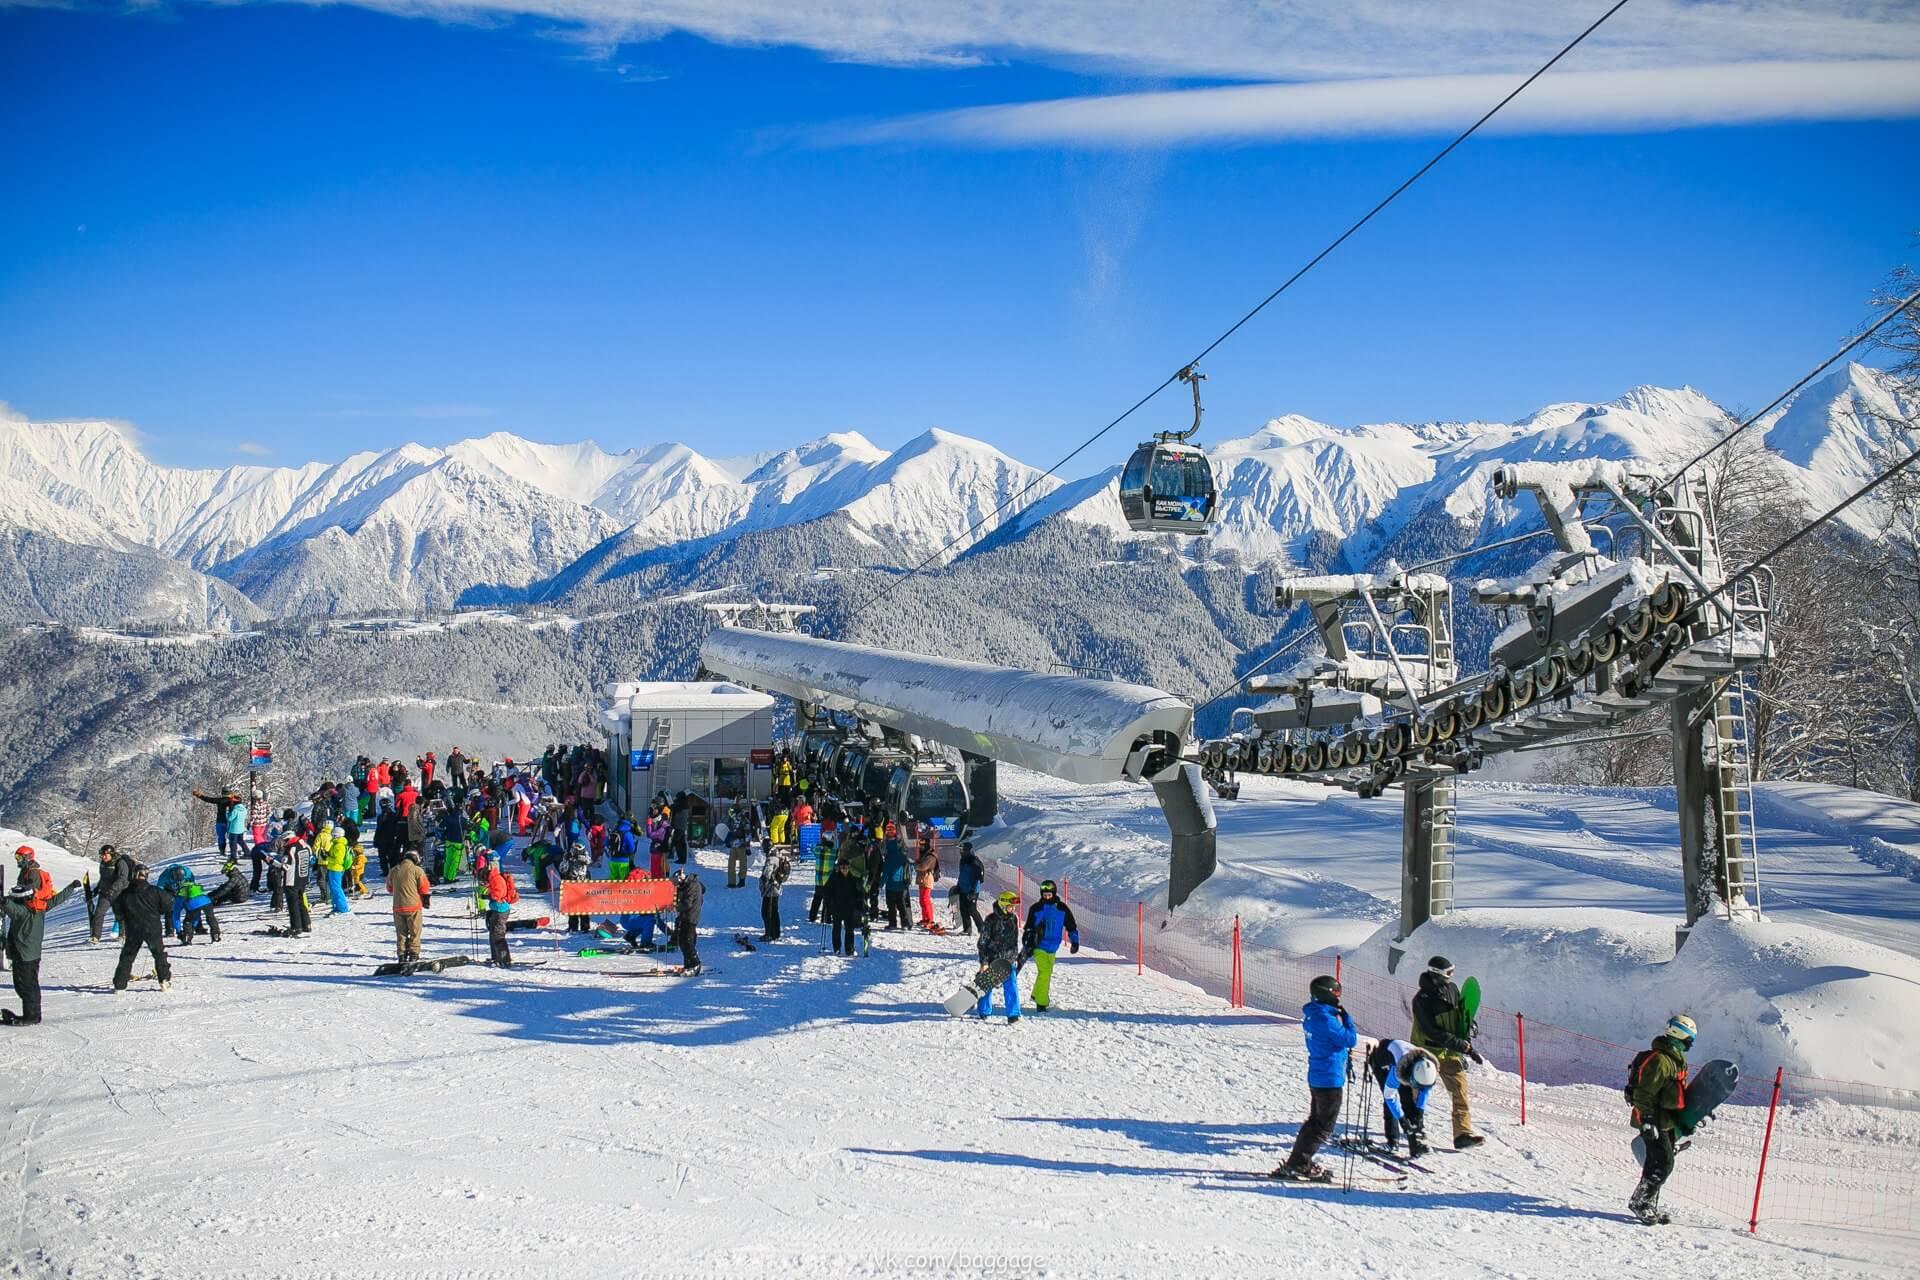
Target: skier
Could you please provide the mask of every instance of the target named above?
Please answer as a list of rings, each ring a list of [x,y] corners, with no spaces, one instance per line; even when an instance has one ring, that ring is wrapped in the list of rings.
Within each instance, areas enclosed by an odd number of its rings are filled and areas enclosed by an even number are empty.
[[[852,864],[844,861],[837,865],[824,890],[815,895],[825,917],[832,925],[832,950],[834,954],[852,957],[856,950],[856,935],[862,927],[865,893],[864,886],[855,875]]]
[[[0,1011],[0,1021],[7,1025],[35,1025],[41,1021],[41,996],[39,974],[46,913],[51,894],[41,894],[45,872],[39,869],[30,848],[22,845],[15,853],[19,873],[14,884],[0,903],[6,926],[5,952],[12,975],[13,986],[21,1001],[22,1009],[17,1015],[11,1010]]]
[[[930,833],[925,833],[922,837],[915,862],[915,881],[918,892],[921,927],[925,928],[934,926],[933,890],[939,879],[938,857],[934,850]]]
[[[172,910],[172,899],[166,892],[149,883],[147,867],[137,865],[131,870],[129,883],[119,899],[122,938],[120,954],[111,983],[115,992],[124,992],[130,980],[134,958],[143,946],[150,952],[154,965],[154,974],[162,991],[170,987],[171,970],[164,943],[166,923]]]
[[[681,869],[674,872],[676,921],[674,941],[679,945],[682,956],[682,972],[690,976],[702,972],[697,949],[697,935],[704,894],[703,886],[699,877]]]
[[[1302,1024],[1309,1060],[1307,1081],[1311,1099],[1309,1117],[1301,1125],[1289,1158],[1272,1172],[1276,1178],[1330,1183],[1333,1174],[1313,1158],[1322,1144],[1333,1133],[1343,1099],[1350,1052],[1359,1039],[1350,1016],[1340,1004],[1341,984],[1329,974],[1315,977],[1310,984],[1310,1002],[1302,1008]]]
[[[1645,1152],[1641,1178],[1627,1205],[1641,1222],[1649,1225],[1666,1224],[1671,1219],[1659,1206],[1660,1191],[1672,1171],[1679,1140],[1688,1136],[1680,1127],[1683,1120],[1687,1074],[1686,1055],[1698,1032],[1694,1020],[1686,1014],[1675,1014],[1652,1042],[1651,1048],[1638,1054],[1630,1069],[1627,1096],[1633,1107],[1632,1122],[1639,1128]]]
[[[121,856],[112,843],[102,844],[99,851],[100,879],[94,891],[89,917],[89,940],[93,945],[100,942],[107,914],[111,911],[117,932],[121,927],[120,920],[119,900],[132,881],[132,864],[130,859]]]
[[[422,913],[430,903],[431,885],[419,864],[417,852],[407,851],[387,874],[386,883],[392,898],[392,908],[398,958],[402,962],[419,960],[422,934]]]
[[[319,859],[333,915],[349,914],[351,910],[345,892],[345,878],[351,857],[345,835],[337,831],[330,823],[322,827],[316,837],[315,852]]]
[[[517,890],[510,876],[503,873],[496,859],[489,864],[486,876],[486,915],[491,964],[503,968],[512,966],[512,958],[508,947],[506,927],[513,905],[517,900]]]
[[[1385,1040],[1377,1043],[1366,1057],[1366,1064],[1373,1074],[1382,1096],[1385,1144],[1390,1150],[1397,1146],[1400,1129],[1405,1129],[1409,1157],[1417,1159],[1429,1151],[1424,1128],[1424,1108],[1431,1089],[1439,1078],[1437,1062],[1428,1051],[1401,1040]]]
[[[907,900],[907,890],[910,872],[910,863],[898,836],[890,834],[886,839],[883,874],[886,888],[888,930],[912,926],[911,912]]]
[[[1419,979],[1419,990],[1412,1003],[1412,1043],[1435,1054],[1441,1080],[1450,1099],[1454,1148],[1463,1150],[1481,1145],[1486,1140],[1473,1130],[1466,1080],[1466,1060],[1484,1064],[1484,1059],[1471,1042],[1475,1027],[1459,1025],[1464,1015],[1459,991],[1451,979],[1455,969],[1444,956],[1433,956]]]
[[[770,839],[762,843],[763,862],[760,877],[760,888],[763,928],[762,942],[777,941],[781,935],[780,900],[781,890],[790,872],[790,865],[784,855],[776,853]]]
[[[1021,960],[1020,953],[1019,926],[1014,914],[1018,899],[1014,891],[1005,891],[998,895],[994,907],[982,924],[977,945],[977,956],[984,967],[1003,962],[1008,970],[1002,984],[1003,1003],[1009,1024],[1017,1023],[1020,1016],[1017,976]],[[993,990],[989,988],[981,994],[976,1011],[977,1016],[984,1019],[991,1014]]]
[[[982,924],[978,906],[979,893],[986,874],[984,864],[974,852],[972,841],[962,842],[956,885],[952,893],[956,901],[963,935],[971,936],[976,926]]]
[[[223,854],[227,852],[229,820],[233,807],[239,804],[239,797],[231,791],[223,792],[219,795],[208,795],[194,788],[190,794],[196,799],[215,807],[215,835],[217,852]]]
[[[289,840],[285,855],[285,867],[283,874],[286,881],[286,904],[289,915],[289,929],[292,935],[298,937],[308,936],[311,931],[311,910],[308,895],[310,885],[309,868],[311,850],[297,834]]]
[[[1048,879],[1041,882],[1038,899],[1030,910],[1023,935],[1023,958],[1032,958],[1037,969],[1032,996],[1036,1011],[1047,1012],[1050,1002],[1050,983],[1058,949],[1064,937],[1070,944],[1071,953],[1077,954],[1080,948],[1079,932],[1071,908],[1059,900],[1055,881]]]

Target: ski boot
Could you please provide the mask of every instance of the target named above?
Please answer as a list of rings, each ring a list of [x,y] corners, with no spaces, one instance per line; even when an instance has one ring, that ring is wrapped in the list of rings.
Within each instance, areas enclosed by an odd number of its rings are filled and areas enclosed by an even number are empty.
[[[1469,1132],[1455,1136],[1454,1146],[1456,1150],[1467,1150],[1484,1144],[1485,1138],[1478,1134]]]
[[[1408,1144],[1408,1155],[1410,1159],[1418,1159],[1428,1153],[1430,1149],[1422,1139],[1410,1136]]]
[[[1276,1167],[1269,1176],[1277,1180],[1323,1183],[1331,1183],[1335,1177],[1330,1170],[1315,1161],[1310,1160],[1303,1166],[1297,1166],[1289,1162]]]
[[[1647,1225],[1664,1225],[1670,1223],[1671,1217],[1659,1207],[1660,1186],[1643,1177],[1628,1201],[1628,1208],[1641,1223]]]

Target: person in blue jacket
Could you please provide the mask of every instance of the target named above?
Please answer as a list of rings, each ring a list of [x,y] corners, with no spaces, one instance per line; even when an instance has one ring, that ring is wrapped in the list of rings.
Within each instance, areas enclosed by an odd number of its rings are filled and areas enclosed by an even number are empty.
[[[1057,952],[1063,940],[1069,941],[1072,954],[1080,950],[1080,941],[1077,923],[1069,906],[1060,900],[1055,882],[1050,879],[1041,882],[1038,899],[1030,910],[1024,930],[1023,943],[1025,955],[1032,958],[1036,967],[1036,979],[1031,993],[1036,1011],[1047,1012],[1051,1000],[1050,983]]]
[[[977,926],[984,927],[978,904],[979,897],[986,873],[984,863],[974,851],[972,842],[968,840],[961,844],[957,879],[953,894],[957,904],[963,936],[971,936]]]
[[[181,946],[190,945],[192,937],[204,927],[213,942],[220,942],[221,936],[211,899],[198,884],[192,872],[184,866],[176,864],[162,874],[161,889],[173,895],[170,922]]]
[[[1424,1128],[1424,1111],[1430,1091],[1439,1078],[1437,1061],[1429,1051],[1402,1040],[1382,1040],[1367,1055],[1366,1062],[1381,1090],[1385,1144],[1390,1150],[1397,1145],[1400,1130],[1405,1129],[1410,1157],[1417,1159],[1429,1151]]]
[[[887,912],[886,930],[911,927],[911,915],[907,900],[910,863],[903,846],[897,835],[890,835],[885,840],[884,849],[883,878],[886,892]]]
[[[1348,1076],[1350,1052],[1359,1041],[1351,1017],[1340,1004],[1341,985],[1335,977],[1324,975],[1314,978],[1310,985],[1310,1002],[1302,1008],[1302,1023],[1309,1061],[1307,1080],[1311,1097],[1309,1116],[1300,1128],[1289,1159],[1272,1172],[1275,1177],[1321,1182],[1332,1181],[1332,1173],[1313,1159],[1321,1145],[1332,1135],[1339,1115]]]

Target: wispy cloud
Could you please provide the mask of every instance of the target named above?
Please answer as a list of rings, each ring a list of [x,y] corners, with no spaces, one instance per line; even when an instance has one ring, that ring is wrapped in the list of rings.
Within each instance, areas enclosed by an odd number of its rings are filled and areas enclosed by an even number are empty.
[[[391,13],[465,23],[522,15],[547,19],[587,44],[610,48],[682,31],[723,44],[802,47],[847,61],[899,65],[967,65],[1016,58],[1108,72],[1265,81],[1511,72],[1535,65],[1603,11],[1605,0],[1476,0],[1468,5],[1432,0],[1068,0],[984,4],[939,0],[337,0]],[[1920,56],[1920,29],[1911,0],[1636,0],[1581,48],[1580,66],[1620,69],[1788,58],[1810,60]]]
[[[1512,74],[1475,74],[1225,87],[1084,97],[938,112],[822,130],[815,139],[828,144],[864,144],[931,140],[979,146],[1137,146],[1442,132],[1463,128],[1514,86]],[[1920,115],[1920,58],[1831,62],[1768,62],[1637,70],[1558,72],[1540,79],[1487,127],[1507,132],[1611,132],[1802,120],[1896,118]]]
[[[496,416],[500,410],[490,406],[461,404],[424,404],[408,406],[386,407],[356,407],[317,411],[312,415],[317,418],[339,420],[364,420],[369,419],[392,420],[449,421],[480,419]]]
[[[254,441],[241,441],[234,446],[234,452],[251,457],[266,457],[271,455],[272,450],[264,444]]]

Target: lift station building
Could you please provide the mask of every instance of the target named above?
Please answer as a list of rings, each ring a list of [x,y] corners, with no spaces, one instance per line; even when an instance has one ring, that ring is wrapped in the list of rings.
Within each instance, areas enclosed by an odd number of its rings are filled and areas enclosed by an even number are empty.
[[[605,685],[597,717],[609,751],[611,798],[618,808],[641,817],[650,798],[663,791],[671,795],[683,790],[719,809],[734,799],[761,801],[772,797],[773,697],[726,681],[689,682],[618,682]]]

